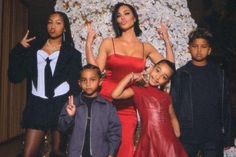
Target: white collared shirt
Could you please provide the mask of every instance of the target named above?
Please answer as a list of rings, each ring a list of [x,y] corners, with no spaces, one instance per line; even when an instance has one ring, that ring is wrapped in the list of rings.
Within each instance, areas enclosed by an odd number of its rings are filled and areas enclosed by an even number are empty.
[[[50,64],[51,72],[52,70],[52,75],[54,75],[55,70],[57,62],[59,55],[60,52],[58,51],[56,51],[50,55],[48,55],[45,51],[41,50],[38,50],[37,53],[37,66],[38,72],[37,79],[38,81],[37,85],[37,89],[34,85],[32,80],[32,93],[33,95],[41,97],[46,99],[47,98],[45,95],[45,78],[44,74],[45,74],[46,59],[48,58],[51,60]],[[66,82],[64,82],[62,83],[54,89],[54,97],[59,96],[65,94],[69,91],[69,84]]]

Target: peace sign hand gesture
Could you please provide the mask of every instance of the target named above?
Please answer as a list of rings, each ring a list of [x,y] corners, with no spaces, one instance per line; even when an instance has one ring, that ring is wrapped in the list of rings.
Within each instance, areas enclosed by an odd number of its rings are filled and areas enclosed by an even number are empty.
[[[169,40],[168,29],[167,25],[166,24],[162,22],[162,21],[161,19],[160,28],[157,29],[157,31],[159,35],[162,40],[167,41]]]
[[[92,25],[91,21],[89,24],[88,22],[86,26],[87,28],[87,35],[86,44],[87,46],[91,46],[93,43],[93,42],[95,39],[97,35],[97,34],[93,28]]]
[[[21,41],[22,42],[20,42],[22,46],[26,48],[30,47],[30,46],[29,42],[37,38],[35,36],[31,38],[28,38],[29,32],[29,31],[28,29],[25,35]]]
[[[74,99],[73,96],[69,96],[69,98],[66,108],[66,110],[69,116],[71,116],[71,117],[75,115],[76,111],[76,107],[74,103]]]

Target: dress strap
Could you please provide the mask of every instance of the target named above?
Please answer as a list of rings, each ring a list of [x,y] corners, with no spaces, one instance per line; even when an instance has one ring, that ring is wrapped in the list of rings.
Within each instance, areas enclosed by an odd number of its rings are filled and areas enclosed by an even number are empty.
[[[115,46],[113,38],[112,39],[113,51],[115,55]]]

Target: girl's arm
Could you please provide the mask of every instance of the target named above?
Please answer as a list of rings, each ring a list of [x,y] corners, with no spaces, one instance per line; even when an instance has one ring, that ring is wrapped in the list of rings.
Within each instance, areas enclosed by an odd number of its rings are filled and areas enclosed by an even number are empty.
[[[119,83],[113,91],[111,96],[112,96],[113,99],[124,99],[132,97],[134,94],[134,92],[132,88],[126,88],[129,83],[135,79],[136,75],[133,73],[129,73],[131,74],[126,75]]]
[[[86,59],[88,63],[95,65],[99,67],[101,71],[103,71],[106,63],[108,51],[107,48],[108,48],[110,44],[108,39],[103,40],[99,48],[99,52],[97,57],[96,59],[93,53],[92,46],[97,34],[96,33],[93,29],[91,25],[92,24],[87,24],[87,30],[88,32],[86,42],[85,49],[86,55]]]
[[[173,108],[172,103],[169,107],[169,112],[170,116],[173,129],[174,129],[174,134],[175,132],[176,137],[180,137],[180,128],[179,123]]]
[[[161,27],[157,30],[161,38],[162,39],[164,40],[166,48],[166,59],[167,59],[172,62],[175,62],[175,59],[174,54],[172,50],[172,45],[169,39],[168,30],[167,26],[163,23],[161,23]],[[147,48],[148,52],[149,52],[147,56],[151,59],[153,63],[157,63],[159,61],[164,58],[151,44],[147,44]]]
[[[30,43],[33,40],[37,38],[35,37],[30,38],[28,37],[29,33],[29,30],[28,30],[23,38],[20,43],[17,44],[11,51],[9,55],[8,75],[9,80],[13,83],[17,83],[22,81],[23,80],[27,77],[27,68],[28,60],[30,53],[29,51]]]

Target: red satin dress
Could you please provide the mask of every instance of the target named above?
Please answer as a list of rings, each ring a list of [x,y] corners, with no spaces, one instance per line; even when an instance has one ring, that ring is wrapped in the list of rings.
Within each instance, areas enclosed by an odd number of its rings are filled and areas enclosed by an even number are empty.
[[[139,141],[135,153],[134,157],[186,157],[188,156],[178,138],[175,136],[173,128],[171,124],[169,112],[169,107],[172,103],[171,97],[165,92],[161,91],[157,88],[153,87],[143,87],[131,86],[135,93],[134,97],[134,101],[137,106],[137,109],[140,115],[141,121],[141,131]]]
[[[138,73],[143,71],[145,66],[145,59],[143,58],[133,57],[116,54],[114,44],[113,42],[114,54],[108,56],[105,69],[106,69],[106,74],[104,79],[102,83],[102,88],[100,92],[100,95],[110,101],[112,101],[111,94],[112,90],[116,87],[120,80],[124,78],[127,74],[132,73],[130,72]],[[134,153],[134,135],[136,127],[137,121],[136,109],[135,109],[133,100],[131,97],[130,99],[115,101],[112,103],[116,106],[118,114],[122,127],[122,135],[121,144],[118,151],[117,156],[118,157],[133,157]]]

